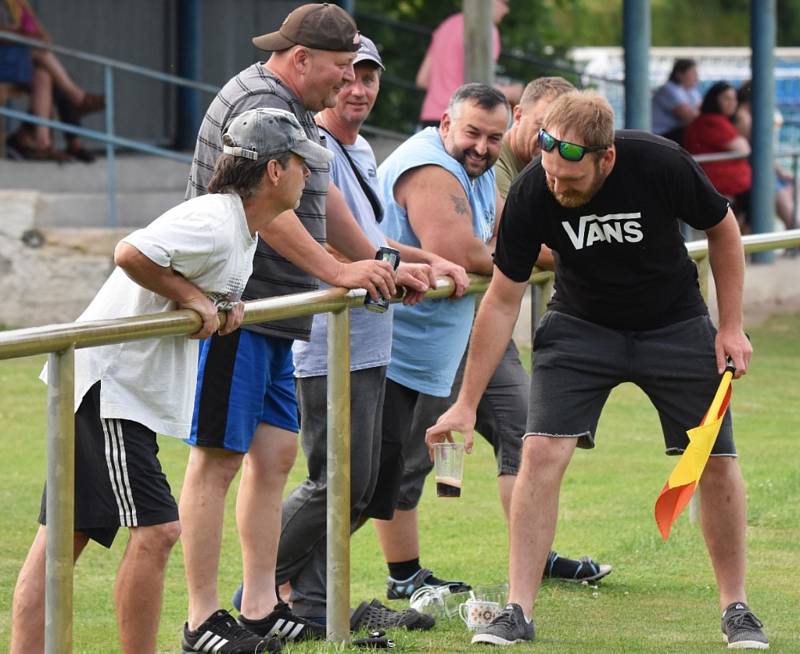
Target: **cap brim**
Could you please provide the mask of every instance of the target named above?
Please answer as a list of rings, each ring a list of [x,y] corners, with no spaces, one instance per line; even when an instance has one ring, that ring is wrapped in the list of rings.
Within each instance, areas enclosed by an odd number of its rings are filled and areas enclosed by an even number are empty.
[[[306,140],[290,149],[291,151],[301,157],[306,161],[312,163],[329,163],[333,158],[333,153],[328,149],[309,140]]]
[[[367,54],[360,54],[362,55],[357,55],[353,62],[353,65],[364,62],[368,62],[373,63],[380,68],[385,71],[385,67],[379,60],[372,56]]]
[[[252,42],[255,47],[268,52],[272,52],[284,50],[291,47],[296,44],[284,36],[278,31],[252,38]]]

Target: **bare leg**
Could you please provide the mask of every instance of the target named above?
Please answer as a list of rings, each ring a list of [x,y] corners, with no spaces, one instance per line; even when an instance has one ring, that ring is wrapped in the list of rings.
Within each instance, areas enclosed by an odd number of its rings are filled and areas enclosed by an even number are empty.
[[[777,191],[775,195],[776,212],[787,230],[795,228],[795,221],[793,201],[792,186],[784,186]]]
[[[86,96],[86,91],[79,86],[72,79],[56,56],[52,51],[37,49],[33,49],[31,53],[33,61],[36,67],[44,70],[51,77],[54,84],[76,105],[80,104]]]
[[[115,586],[115,603],[122,651],[129,654],[156,651],[158,629],[162,603],[165,571],[169,555],[180,534],[180,523],[175,521],[155,526],[131,528],[128,544],[117,574]]]
[[[746,504],[744,484],[738,462],[735,457],[710,457],[701,480],[701,522],[707,547],[710,555],[720,593],[720,607],[724,610],[731,602],[746,601],[745,587],[746,557]]]
[[[498,477],[497,481],[500,500],[507,523],[509,520],[512,494],[514,485],[516,479],[516,475],[505,474]]]
[[[278,601],[275,589],[275,575],[278,543],[281,529],[282,492],[297,453],[297,434],[262,422],[257,428],[256,433],[244,461],[243,471],[237,498],[236,513],[242,551],[243,577],[242,615],[255,620],[263,618],[274,609]]]
[[[241,464],[244,455],[215,448],[191,447],[179,506],[182,528],[182,542],[189,597],[188,615],[189,629],[194,630],[214,612],[220,609],[217,591],[217,583],[226,493]]]
[[[36,68],[33,73],[31,84],[31,96],[30,111],[36,116],[41,118],[50,119],[52,114],[53,107],[52,80],[46,71]],[[52,143],[50,129],[42,125],[34,125],[34,146],[38,149],[46,149],[50,147]]]
[[[10,650],[11,654],[29,654],[44,651],[45,576],[46,560],[46,527],[40,526],[18,576],[12,603],[12,624]],[[88,536],[76,531],[74,545],[75,561],[88,543]]]
[[[529,618],[533,614],[533,607],[541,582],[542,574],[554,537],[557,519],[559,491],[562,478],[577,443],[575,438],[553,438],[532,436],[525,439],[522,454],[522,464],[513,489],[510,514],[509,601],[519,604]]]
[[[392,520],[373,520],[385,561],[389,563],[408,561],[419,557],[420,550],[417,517],[417,508],[409,510],[396,510]]]

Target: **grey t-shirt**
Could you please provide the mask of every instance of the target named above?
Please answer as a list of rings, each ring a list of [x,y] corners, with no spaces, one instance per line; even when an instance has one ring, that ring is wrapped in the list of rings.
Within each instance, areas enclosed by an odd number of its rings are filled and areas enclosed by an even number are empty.
[[[259,62],[250,66],[228,81],[211,103],[201,124],[186,192],[187,199],[206,193],[216,161],[222,151],[222,134],[232,119],[247,110],[260,107],[275,107],[291,111],[297,118],[309,138],[318,143],[323,143],[313,118],[314,114],[305,108],[299,99],[275,76]],[[245,301],[316,290],[318,281],[288,261],[269,246],[263,239],[259,238],[253,265],[253,272],[242,296]],[[299,206],[295,211],[302,224],[316,241],[322,244],[326,240],[325,206],[329,175],[328,164],[315,167],[309,166],[311,174],[306,183]],[[244,328],[264,334],[286,338],[308,340],[312,319],[308,316],[248,326]]]
[[[341,191],[359,225],[376,249],[386,244],[386,240],[376,221],[374,211],[342,149],[346,149],[365,182],[371,186],[377,195],[377,164],[371,147],[363,137],[359,136],[353,145],[340,145],[331,138],[327,138],[327,146],[335,154],[331,166],[331,177],[334,183]],[[389,309],[384,313],[371,312],[362,307],[352,308],[350,317],[351,371],[387,365],[391,355],[393,304]],[[310,342],[294,342],[293,351],[296,377],[307,377],[327,375],[327,356],[328,314],[318,314],[314,316]]]

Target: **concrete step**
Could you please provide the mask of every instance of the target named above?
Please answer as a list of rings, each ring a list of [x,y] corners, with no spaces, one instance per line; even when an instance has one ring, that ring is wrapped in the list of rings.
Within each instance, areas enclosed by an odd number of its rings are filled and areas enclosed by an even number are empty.
[[[104,157],[98,157],[96,161],[90,164],[75,162],[66,163],[0,160],[0,189],[29,189],[52,193],[63,192],[106,193],[108,167]],[[115,158],[117,187],[120,192],[144,190],[180,190],[182,196],[185,190],[189,171],[189,164],[154,156],[127,154],[122,154]]]
[[[39,193],[34,226],[44,228],[105,227],[110,225],[108,201],[108,196],[104,193]],[[117,209],[117,226],[136,228],[145,226],[164,212],[183,201],[183,189],[176,189],[157,191],[119,192],[116,197]]]

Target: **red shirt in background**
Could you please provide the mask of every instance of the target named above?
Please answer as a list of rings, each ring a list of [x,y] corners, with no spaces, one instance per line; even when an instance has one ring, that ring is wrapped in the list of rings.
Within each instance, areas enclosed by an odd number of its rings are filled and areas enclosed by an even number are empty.
[[[684,146],[691,154],[703,154],[727,152],[726,145],[740,135],[731,121],[724,114],[705,113],[699,115],[686,129],[684,137]],[[703,169],[718,192],[729,197],[738,195],[750,190],[752,182],[749,160],[745,158],[733,160],[704,163],[700,164]]]

